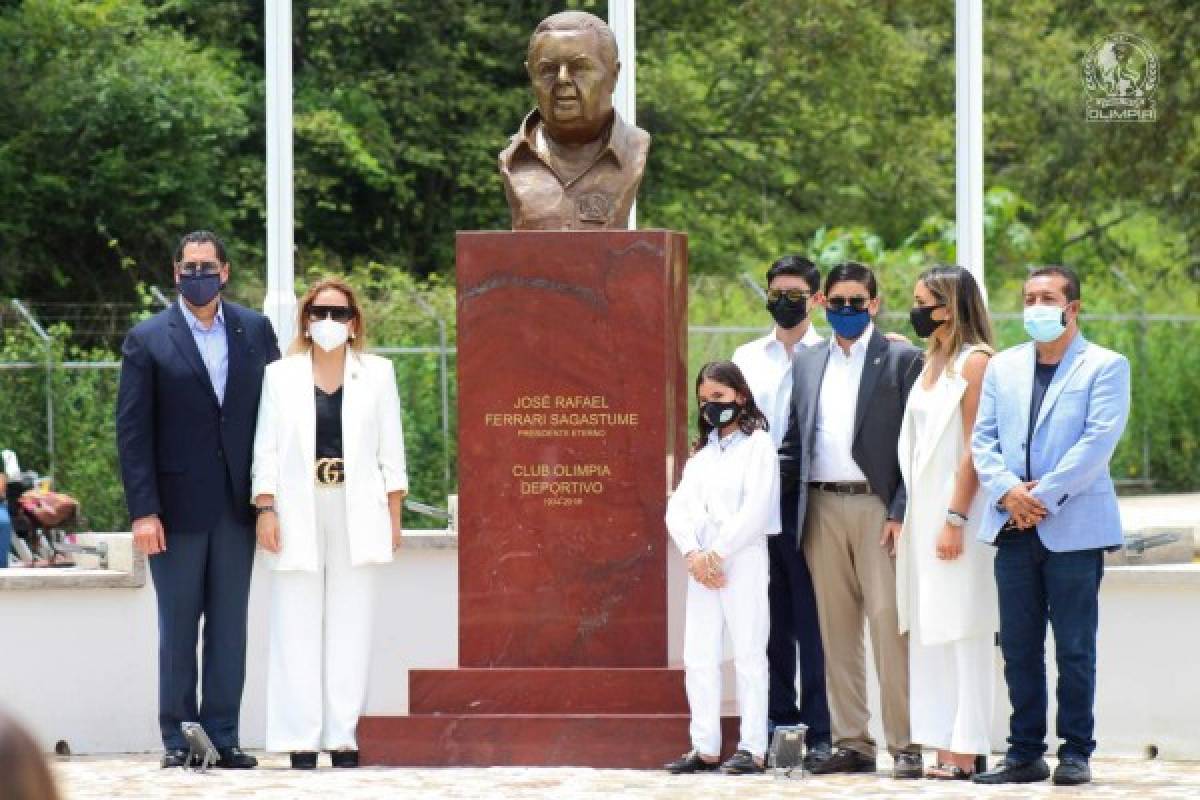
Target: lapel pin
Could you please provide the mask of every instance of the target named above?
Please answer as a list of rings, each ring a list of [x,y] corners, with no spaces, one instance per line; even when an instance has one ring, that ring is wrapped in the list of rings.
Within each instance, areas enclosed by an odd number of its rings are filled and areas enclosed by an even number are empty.
[[[881,357],[876,357],[874,360],[874,365],[879,365],[881,362]]]

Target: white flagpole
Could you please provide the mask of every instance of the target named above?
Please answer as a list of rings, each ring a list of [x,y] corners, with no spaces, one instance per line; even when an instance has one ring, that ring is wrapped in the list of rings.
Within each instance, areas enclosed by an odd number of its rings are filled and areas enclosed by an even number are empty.
[[[621,70],[614,93],[614,107],[627,124],[636,125],[636,54],[635,31],[635,0],[608,0],[609,23],[617,42]],[[630,211],[629,224],[630,229],[636,229],[636,200]]]
[[[957,263],[971,271],[977,280],[986,300],[984,236],[983,119],[983,19],[982,0],[956,0],[956,61],[956,213]]]
[[[272,322],[282,350],[286,350],[294,333],[296,302],[294,291],[293,129],[292,122],[292,0],[265,0],[266,53],[267,243],[267,289],[264,301],[264,312]]]

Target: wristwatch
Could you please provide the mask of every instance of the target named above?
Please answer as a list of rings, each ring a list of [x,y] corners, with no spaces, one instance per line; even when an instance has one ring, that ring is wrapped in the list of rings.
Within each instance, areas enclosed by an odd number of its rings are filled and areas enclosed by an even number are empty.
[[[952,510],[948,510],[946,514],[946,522],[953,527],[964,527],[968,521],[968,516]]]
[[[265,505],[263,506],[255,506],[254,510],[256,517],[264,513],[271,512],[275,512],[275,507],[272,505]]]

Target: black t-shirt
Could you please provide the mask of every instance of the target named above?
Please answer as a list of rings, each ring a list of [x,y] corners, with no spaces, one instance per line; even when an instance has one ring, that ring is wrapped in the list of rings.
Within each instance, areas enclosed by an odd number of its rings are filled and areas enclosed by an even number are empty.
[[[318,387],[314,387],[316,411],[316,449],[315,453],[317,458],[343,458],[341,411],[343,392],[341,386],[333,393],[328,394]]]
[[[1057,369],[1058,364],[1043,364],[1039,362],[1035,367],[1035,373],[1032,391],[1026,446],[1026,473],[1025,480],[1033,480],[1031,473],[1031,458],[1030,454],[1034,429],[1046,392],[1052,381]]]

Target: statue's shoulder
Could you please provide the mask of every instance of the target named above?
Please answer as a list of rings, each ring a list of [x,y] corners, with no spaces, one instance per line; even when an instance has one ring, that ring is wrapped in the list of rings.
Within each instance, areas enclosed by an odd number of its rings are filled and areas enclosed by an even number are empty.
[[[522,139],[520,131],[511,136],[506,146],[500,152],[498,156],[498,164],[502,173],[506,173],[509,171],[514,154]]]
[[[636,150],[642,159],[645,158],[650,146],[652,138],[649,133],[640,127],[632,126],[632,139],[635,144]]]
[[[616,119],[613,142],[619,157],[635,165],[635,170],[640,173],[645,164],[652,137],[648,132],[627,122],[617,114]]]
[[[640,147],[644,149],[649,147],[652,137],[646,130],[635,125],[631,127],[631,136],[634,142]]]

